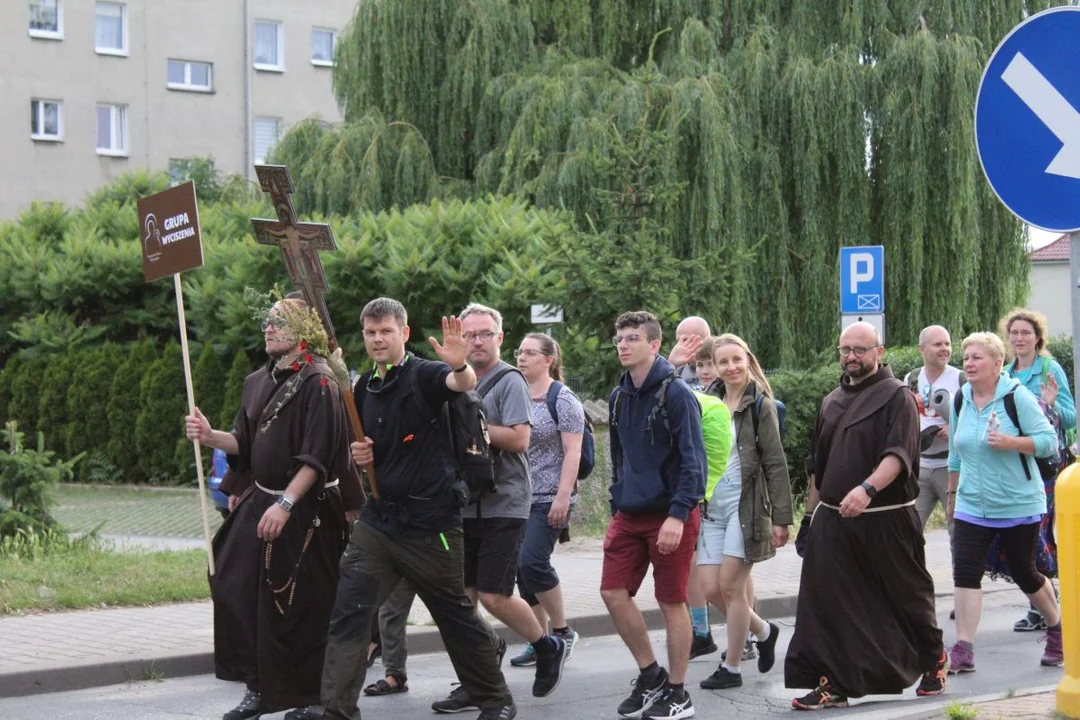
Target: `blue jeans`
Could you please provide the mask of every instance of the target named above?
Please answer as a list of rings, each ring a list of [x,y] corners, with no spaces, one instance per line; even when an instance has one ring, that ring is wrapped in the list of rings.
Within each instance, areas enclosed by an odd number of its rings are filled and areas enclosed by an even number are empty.
[[[548,591],[559,585],[559,579],[550,561],[554,548],[565,526],[553,529],[548,522],[551,503],[532,504],[526,527],[518,564],[518,586],[521,597],[527,601],[531,607],[540,604],[535,594]],[[570,512],[566,522],[569,523]]]

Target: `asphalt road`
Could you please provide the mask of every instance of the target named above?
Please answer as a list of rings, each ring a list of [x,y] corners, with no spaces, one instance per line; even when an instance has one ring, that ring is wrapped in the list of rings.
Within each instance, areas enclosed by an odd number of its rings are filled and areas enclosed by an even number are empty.
[[[1038,633],[1012,633],[1012,624],[1026,606],[1019,592],[989,594],[976,646],[978,673],[951,677],[946,695],[936,698],[917,698],[912,690],[900,698],[886,697],[865,698],[849,709],[829,711],[828,717],[894,718],[927,712],[956,700],[979,698],[1052,685],[1059,681],[1063,670],[1042,668],[1037,664],[1042,651]],[[240,685],[219,681],[208,675],[155,682],[142,682],[75,692],[50,694],[0,700],[0,718],[7,720],[175,720],[195,718],[215,719],[234,705],[244,691]],[[556,693],[543,701],[530,697],[532,670],[506,667],[506,675],[519,706],[520,719],[557,717],[561,720],[592,720],[617,717],[614,710],[629,691],[635,669],[631,657],[617,637],[583,638]],[[748,719],[790,715],[790,698],[799,693],[783,688],[782,656],[772,672],[764,676],[748,666],[743,687],[736,691],[709,692],[696,685],[716,668],[718,653],[692,662],[688,682],[699,718],[730,717],[731,712]],[[448,660],[440,653],[410,659],[410,693],[390,697],[362,699],[360,707],[366,719],[431,720],[430,702],[445,696],[455,678]],[[948,615],[951,599],[941,600],[939,617],[950,645],[954,638]],[[784,650],[792,632],[790,619],[783,621],[779,649]],[[663,658],[663,633],[651,633],[659,658]],[[381,666],[376,665],[368,680],[380,677]],[[282,713],[263,718],[280,720]]]

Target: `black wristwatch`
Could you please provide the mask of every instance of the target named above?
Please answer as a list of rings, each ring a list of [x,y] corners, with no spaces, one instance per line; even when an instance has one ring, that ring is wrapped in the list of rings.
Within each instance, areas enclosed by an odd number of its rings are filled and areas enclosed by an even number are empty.
[[[864,481],[860,486],[867,494],[870,499],[873,500],[879,491],[871,484],[867,481]]]
[[[469,366],[468,363],[464,363],[461,367],[452,369],[454,373],[461,373],[467,370]]]

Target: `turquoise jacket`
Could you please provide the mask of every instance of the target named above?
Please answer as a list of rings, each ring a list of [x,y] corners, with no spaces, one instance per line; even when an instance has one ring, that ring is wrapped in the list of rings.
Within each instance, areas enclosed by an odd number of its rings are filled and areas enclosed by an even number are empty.
[[[1038,398],[1041,396],[1041,385],[1046,374],[1053,375],[1058,387],[1058,395],[1053,407],[1060,419],[1063,430],[1067,431],[1076,427],[1076,408],[1067,377],[1061,365],[1053,357],[1043,356],[1038,356],[1032,366],[1020,371],[1015,370],[1015,361],[1007,366],[1006,370],[1010,376],[1017,379]]]
[[[1057,435],[1044,414],[1036,397],[1017,380],[1001,372],[993,401],[980,410],[973,403],[971,384],[962,386],[963,403],[958,417],[954,412],[950,425],[948,470],[960,474],[955,510],[976,517],[999,519],[1028,517],[1046,513],[1046,497],[1038,468],[1032,456],[992,448],[987,442],[990,418],[996,412],[1000,433],[1016,436],[1020,433],[1008,417],[1003,399],[1008,392],[1013,391],[1018,418],[1026,436],[1033,438],[1036,456],[1049,457],[1057,451]],[[1029,467],[1031,481],[1027,477],[1020,463],[1020,456]]]

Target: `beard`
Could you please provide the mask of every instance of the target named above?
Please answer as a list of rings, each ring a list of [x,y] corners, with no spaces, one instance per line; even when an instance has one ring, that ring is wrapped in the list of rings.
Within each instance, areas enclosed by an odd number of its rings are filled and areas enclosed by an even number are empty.
[[[877,368],[873,365],[867,365],[859,363],[857,368],[853,369],[845,369],[849,377],[856,379],[861,379],[873,373]]]

